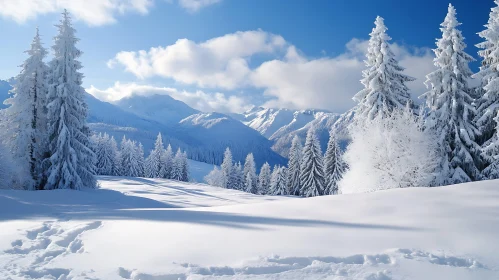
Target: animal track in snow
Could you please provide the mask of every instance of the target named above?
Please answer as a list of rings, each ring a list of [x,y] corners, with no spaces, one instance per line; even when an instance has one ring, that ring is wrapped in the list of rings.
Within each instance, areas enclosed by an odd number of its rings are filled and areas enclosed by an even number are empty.
[[[68,276],[72,271],[68,269],[58,268],[50,268],[44,267],[56,258],[69,254],[82,253],[85,251],[84,245],[81,236],[86,232],[97,228],[101,226],[103,222],[97,221],[93,222],[76,224],[72,223],[46,222],[40,227],[26,231],[25,238],[16,240],[11,243],[12,248],[5,251],[6,254],[17,255],[4,268],[0,267],[6,274],[7,280],[12,276],[20,277],[23,279],[37,279],[47,277],[57,279],[72,279]]]
[[[445,265],[462,268],[475,269],[486,269],[486,267],[476,260],[471,258],[462,258],[443,254],[439,255],[418,250],[402,249],[388,250],[384,253],[372,255],[360,254],[344,257],[329,256],[325,257],[283,257],[275,256],[252,261],[241,267],[207,267],[190,264],[179,264],[185,269],[184,273],[164,274],[149,274],[134,270],[119,268],[118,275],[124,279],[135,280],[204,279],[305,279],[312,279],[332,277],[334,279],[393,280],[392,272],[396,267],[397,260],[404,259],[426,262],[436,265]]]

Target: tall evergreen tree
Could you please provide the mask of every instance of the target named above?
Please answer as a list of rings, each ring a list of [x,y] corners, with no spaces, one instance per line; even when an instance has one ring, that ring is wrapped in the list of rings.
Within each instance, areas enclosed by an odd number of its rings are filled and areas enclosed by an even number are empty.
[[[49,143],[50,156],[48,163],[46,189],[71,189],[96,188],[95,169],[95,155],[90,146],[90,130],[86,123],[88,109],[85,99],[85,91],[81,85],[83,76],[79,71],[82,67],[78,59],[82,52],[74,45],[79,41],[75,36],[75,30],[72,25],[69,13],[65,10],[60,24],[56,25],[59,32],[55,39],[55,43],[53,47],[54,57],[50,64],[50,68],[47,113],[50,144]]]
[[[136,156],[137,166],[139,177],[144,177],[145,175],[145,166],[144,149],[142,143],[138,142],[138,144],[136,147]]]
[[[269,194],[270,190],[271,173],[271,169],[270,165],[266,162],[265,162],[262,167],[259,174],[258,185],[258,194],[264,195]]]
[[[165,176],[164,172],[165,170],[163,166],[164,156],[164,148],[161,133],[158,133],[157,140],[156,138],[154,149],[150,153],[146,160],[145,167],[145,173],[146,177],[153,178],[164,178]]]
[[[92,138],[94,143],[95,149],[95,153],[97,158],[96,163],[96,174],[101,175],[116,175],[113,173],[113,169],[116,165],[116,159],[117,155],[116,146],[112,145],[109,135],[105,133],[103,134],[100,133],[99,135],[93,135]]]
[[[244,185],[243,170],[242,166],[240,162],[238,162],[233,165],[232,173],[233,175],[232,177],[234,181],[233,186],[234,186],[233,189],[244,191]]]
[[[287,168],[276,165],[272,173],[271,178],[270,190],[270,194],[275,195],[286,195],[288,194],[287,181]]]
[[[480,147],[475,141],[478,131],[472,122],[472,118],[475,112],[473,105],[472,88],[467,84],[472,74],[468,64],[474,59],[464,51],[466,46],[461,31],[457,28],[460,24],[456,18],[456,9],[450,4],[447,15],[441,26],[442,38],[436,41],[437,48],[433,50],[436,56],[434,63],[438,70],[427,75],[427,79],[425,83],[430,90],[423,95],[430,112],[426,122],[426,128],[435,129],[441,140],[442,162],[439,167],[441,174],[441,181],[435,183],[439,185],[467,182],[479,179],[480,171],[477,166],[480,162]]]
[[[302,154],[302,148],[301,143],[299,138],[296,134],[292,141],[292,144],[289,152],[288,171],[288,180],[287,178],[289,193],[292,195],[300,195],[300,173]]]
[[[338,183],[342,178],[346,168],[346,164],[343,160],[341,151],[334,135],[332,131],[331,131],[324,160],[325,168],[324,172],[326,184],[324,194],[329,195],[333,195],[338,194],[339,186],[338,188]]]
[[[402,73],[404,69],[399,64],[390,48],[388,43],[391,39],[386,33],[387,29],[384,23],[384,19],[378,16],[375,22],[375,26],[370,34],[369,46],[368,50],[366,63],[367,69],[363,71],[363,78],[361,81],[365,88],[357,93],[353,99],[358,103],[355,115],[357,120],[371,120],[381,114],[382,117],[387,116],[396,108],[403,108],[410,98],[409,90],[405,83],[416,79]]]
[[[179,181],[182,181],[183,179],[182,156],[183,157],[180,147],[177,151],[173,160],[172,168],[171,179]]]
[[[222,174],[223,174],[222,179],[222,187],[225,188],[234,188],[234,182],[233,165],[232,154],[229,148],[227,147],[224,153],[224,158],[221,166]]]
[[[113,162],[112,160],[112,173],[109,175],[118,176],[119,176],[120,171],[119,164],[119,159],[120,157],[117,143],[114,137],[115,136],[111,136],[108,143],[111,156],[114,160]]]
[[[478,34],[485,41],[476,46],[481,49],[478,53],[482,58],[482,62],[479,73],[473,76],[481,80],[481,86],[477,89],[480,95],[477,101],[477,113],[475,119],[476,124],[480,134],[477,138],[477,143],[482,146],[482,155],[486,165],[490,164],[496,161],[495,157],[499,156],[499,151],[493,148],[498,146],[494,142],[498,140],[496,127],[497,123],[495,119],[499,110],[499,0],[495,0],[496,6],[491,9],[488,23],[485,25],[486,29]],[[489,175],[495,174],[490,172],[492,168],[487,168],[482,175],[486,178],[492,179]]]
[[[300,176],[301,186],[300,195],[307,197],[324,195],[325,183],[323,159],[319,141],[316,136],[314,128],[310,128],[307,134],[306,141],[303,149],[303,153]]]
[[[245,191],[251,193],[256,194],[258,190],[257,187],[257,183],[256,166],[253,155],[252,153],[251,153],[247,155],[244,166],[243,173],[244,171],[245,187]]]
[[[160,173],[161,173],[163,177],[162,178],[170,179],[171,177],[173,161],[174,156],[171,145],[169,143],[161,158],[161,166],[162,168]]]
[[[189,167],[187,153],[185,150],[182,154],[181,160],[180,163],[181,167],[182,177],[181,181],[188,182],[189,180]]]
[[[489,142],[489,144],[483,148],[483,154],[487,157],[489,164],[482,172],[482,177],[489,179],[499,179],[499,110],[495,119],[496,124],[496,132],[493,137]]]
[[[14,89],[10,92],[14,95],[3,103],[10,106],[5,111],[5,115],[7,119],[5,123],[7,145],[11,148],[16,165],[19,166],[25,180],[23,183],[26,189],[35,189],[41,182],[41,167],[40,165],[47,150],[46,101],[48,89],[46,80],[48,68],[44,62],[47,52],[41,43],[39,33],[37,27],[35,36],[31,44],[30,50],[26,51],[28,57],[21,66],[21,72],[15,79],[15,84]]]

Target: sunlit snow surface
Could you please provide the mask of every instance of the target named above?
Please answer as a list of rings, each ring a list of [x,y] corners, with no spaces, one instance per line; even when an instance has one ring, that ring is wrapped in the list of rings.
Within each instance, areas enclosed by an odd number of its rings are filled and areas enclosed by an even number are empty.
[[[140,279],[144,280],[191,279],[499,279],[499,180],[435,188],[418,188],[383,191],[374,193],[304,198],[260,196],[198,184],[155,179],[108,177],[100,177],[101,190],[74,191],[64,190],[33,192],[0,190],[0,279]]]

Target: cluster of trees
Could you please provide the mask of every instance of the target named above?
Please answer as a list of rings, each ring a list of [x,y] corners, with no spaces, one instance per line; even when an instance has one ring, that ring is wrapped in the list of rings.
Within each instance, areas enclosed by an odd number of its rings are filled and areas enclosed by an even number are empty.
[[[69,14],[65,11],[59,24],[56,25],[58,32],[54,39],[54,44],[52,48],[52,59],[47,65],[44,61],[48,52],[42,45],[38,30],[27,53],[28,57],[21,66],[21,72],[15,79],[15,84],[12,97],[4,101],[9,107],[1,111],[2,123],[2,142],[11,152],[18,176],[20,186],[26,189],[71,189],[92,188],[96,187],[95,170],[95,155],[91,147],[90,138],[91,132],[86,123],[87,113],[87,106],[84,99],[85,91],[81,85],[83,76],[79,71],[82,67],[78,59],[82,52],[74,46],[78,42]]]
[[[96,174],[101,175],[137,177],[160,178],[171,179],[181,181],[189,181],[189,168],[186,151],[182,152],[179,148],[175,154],[174,154],[170,145],[165,149],[163,143],[161,134],[158,134],[154,148],[150,153],[148,157],[144,159],[144,152],[143,145],[139,142],[128,140],[124,135],[119,146],[114,138],[105,133],[92,136],[93,148],[97,156],[96,169]]]
[[[330,137],[325,155],[322,154],[319,141],[313,128],[308,131],[304,147],[296,135],[293,140],[290,152],[288,167],[276,165],[272,170],[268,162],[262,166],[258,175],[257,175],[253,154],[248,154],[243,166],[240,162],[235,163],[232,158],[231,150],[227,148],[224,155],[224,160],[220,168],[216,167],[205,178],[206,183],[224,188],[240,190],[255,194],[270,195],[294,195],[307,197],[332,194],[338,194],[338,184],[346,169],[339,146],[332,133]]]
[[[473,74],[468,65],[475,59],[465,52],[466,45],[457,20],[455,7],[449,5],[447,16],[441,26],[442,36],[436,43],[434,64],[437,69],[427,75],[425,83],[429,91],[419,97],[426,101],[419,109],[411,103],[409,91],[405,83],[415,79],[403,74],[404,69],[398,63],[388,43],[390,38],[386,33],[387,29],[382,18],[378,17],[371,35],[366,63],[367,68],[363,73],[362,82],[365,88],[355,95],[354,99],[358,102],[354,124],[350,128],[352,141],[345,154],[345,160],[350,168],[339,185],[342,192],[364,191],[388,188],[418,186],[435,186],[499,178],[499,5],[499,1],[495,0],[497,6],[493,8],[486,29],[478,34],[485,41],[477,46],[482,50],[478,53],[483,59],[479,73]],[[472,87],[469,82],[473,78],[480,79],[482,84],[478,87]]]

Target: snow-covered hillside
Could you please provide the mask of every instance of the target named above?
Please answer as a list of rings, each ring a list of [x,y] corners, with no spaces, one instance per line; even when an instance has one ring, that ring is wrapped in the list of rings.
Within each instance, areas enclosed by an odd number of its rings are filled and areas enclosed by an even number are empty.
[[[101,189],[78,192],[67,190],[33,192],[6,190],[0,192],[0,279],[235,279],[499,279],[499,261],[497,235],[499,227],[499,181],[487,181],[436,188],[420,188],[398,189],[373,193],[304,198],[260,196],[198,184],[186,183],[156,179],[100,177]]]

